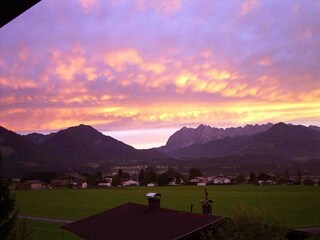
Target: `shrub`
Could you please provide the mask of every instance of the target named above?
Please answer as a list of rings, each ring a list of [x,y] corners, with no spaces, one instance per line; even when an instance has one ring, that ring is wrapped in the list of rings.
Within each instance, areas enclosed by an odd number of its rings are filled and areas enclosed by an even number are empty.
[[[246,205],[242,204],[232,209],[230,213],[230,218],[225,219],[223,222],[202,233],[201,240],[225,240],[229,239],[234,240],[276,240],[285,239],[286,229],[277,221],[273,219],[268,218],[261,212],[256,209],[249,209]]]

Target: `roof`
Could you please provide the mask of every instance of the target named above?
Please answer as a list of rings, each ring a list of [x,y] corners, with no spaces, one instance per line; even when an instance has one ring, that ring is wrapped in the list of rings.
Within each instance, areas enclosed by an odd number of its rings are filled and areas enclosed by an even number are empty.
[[[320,226],[316,226],[314,227],[306,227],[291,229],[289,233],[288,234],[288,235],[295,234],[293,235],[304,236],[318,236],[319,238],[320,234]]]
[[[25,184],[47,184],[45,182],[38,180],[28,180],[23,183]]]
[[[76,173],[69,173],[65,174],[61,174],[59,175],[54,179],[72,179],[81,180],[85,180],[86,178],[86,177]]]
[[[86,180],[86,177],[80,174],[74,173],[68,173],[69,176],[74,179],[81,180]]]
[[[222,217],[217,217],[168,209],[161,208],[155,211],[148,211],[148,206],[132,203],[127,203],[92,216],[63,226],[66,229],[84,238],[94,240],[111,239],[150,239],[151,235],[153,240],[180,239],[184,239],[193,233],[198,232],[202,229],[222,219]]]
[[[39,0],[1,0],[0,3],[0,17],[1,15],[0,22],[0,28],[11,21],[30,8],[39,2],[41,1]]]
[[[264,174],[271,177],[277,177],[277,175],[273,173],[269,172],[265,172],[260,175]]]
[[[213,179],[222,178],[231,180],[232,178],[228,176],[224,176],[218,175],[220,176],[215,176],[211,178]]]

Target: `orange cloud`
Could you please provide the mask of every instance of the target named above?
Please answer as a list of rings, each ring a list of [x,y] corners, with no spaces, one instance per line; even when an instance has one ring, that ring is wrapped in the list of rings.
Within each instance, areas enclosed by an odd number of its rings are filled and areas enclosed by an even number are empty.
[[[311,91],[306,93],[302,93],[300,97],[301,102],[302,101],[315,102],[320,102],[320,88],[317,88]]]
[[[150,71],[156,74],[160,74],[164,72],[167,68],[162,64],[150,61],[145,60],[139,53],[136,49],[121,49],[121,50],[109,52],[104,56],[105,63],[117,71],[120,72],[124,71],[128,65],[133,65],[137,66],[143,71]]]
[[[83,74],[86,78],[89,81],[93,81],[97,76],[96,72],[96,68],[88,65],[86,58],[81,56],[82,55],[76,55],[66,56],[62,57],[60,53],[54,53],[54,58],[56,62],[56,66],[55,70],[57,75],[62,79],[67,81],[71,81],[74,80],[74,76],[76,75]]]
[[[185,123],[206,123],[214,125],[214,123],[240,125],[238,124],[259,123],[269,121],[273,122],[282,121],[302,121],[309,118],[320,119],[320,101],[314,102],[277,102],[277,104],[270,102],[263,101],[259,102],[242,101],[226,103],[227,102],[216,102],[213,104],[209,101],[201,104],[193,102],[185,102],[181,103],[173,102],[146,102],[144,105],[132,103],[129,105],[117,105],[108,100],[113,96],[104,96],[100,99],[95,99],[91,96],[84,95],[77,98],[66,100],[75,102],[88,101],[92,100],[99,104],[94,107],[78,107],[69,108],[65,107],[45,109],[23,109],[19,108],[8,110],[3,112],[2,125],[14,130],[27,131],[55,129],[59,129],[82,123],[93,125],[110,126],[117,129],[128,129],[128,125],[121,122],[125,119],[131,128],[136,127],[152,126],[156,127],[160,125],[174,126]],[[108,101],[108,107],[105,106],[105,100]],[[23,115],[24,121],[19,121]]]
[[[30,80],[25,79],[17,78],[11,76],[9,77],[0,77],[0,86],[15,89],[31,88],[35,88],[37,87],[36,83]]]

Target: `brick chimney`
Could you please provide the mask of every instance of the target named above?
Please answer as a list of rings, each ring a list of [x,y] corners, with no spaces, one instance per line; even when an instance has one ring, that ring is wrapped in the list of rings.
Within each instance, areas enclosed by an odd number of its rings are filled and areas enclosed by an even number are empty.
[[[146,196],[148,200],[148,211],[155,211],[160,208],[160,200],[162,196],[162,194],[158,193],[147,193]]]

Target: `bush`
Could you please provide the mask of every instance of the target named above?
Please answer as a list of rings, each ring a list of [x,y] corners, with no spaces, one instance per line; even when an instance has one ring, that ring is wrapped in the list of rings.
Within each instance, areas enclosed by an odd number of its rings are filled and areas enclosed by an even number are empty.
[[[313,186],[315,183],[312,179],[308,178],[306,178],[302,181],[303,185]]]
[[[268,218],[261,212],[256,209],[250,209],[245,205],[241,204],[231,210],[230,217],[226,219],[221,223],[202,233],[201,240],[230,240],[228,239],[237,240],[276,240],[285,239],[286,229],[277,221],[273,219]]]

